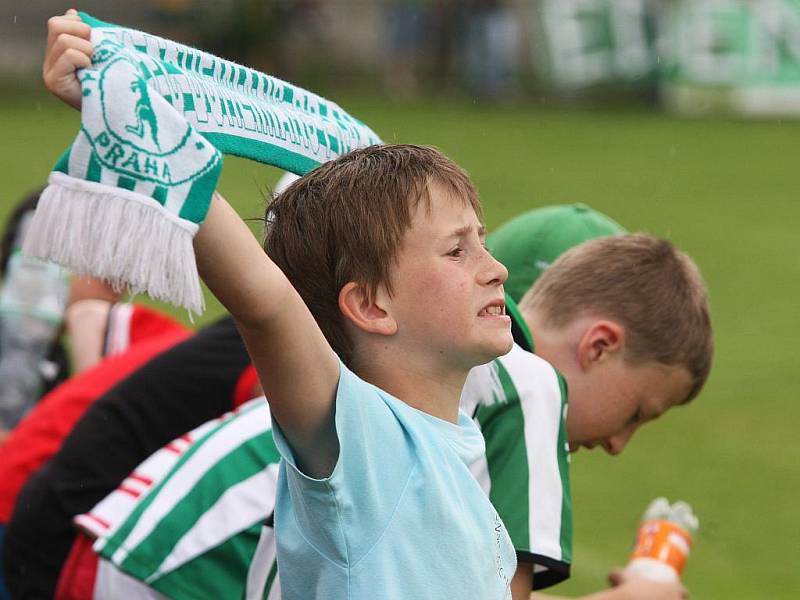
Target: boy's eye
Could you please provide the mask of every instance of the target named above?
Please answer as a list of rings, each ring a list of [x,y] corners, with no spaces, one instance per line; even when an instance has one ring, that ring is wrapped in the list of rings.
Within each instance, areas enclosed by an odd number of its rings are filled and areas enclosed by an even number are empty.
[[[449,256],[454,257],[459,257],[463,254],[463,250],[460,246],[454,248],[446,254]]]

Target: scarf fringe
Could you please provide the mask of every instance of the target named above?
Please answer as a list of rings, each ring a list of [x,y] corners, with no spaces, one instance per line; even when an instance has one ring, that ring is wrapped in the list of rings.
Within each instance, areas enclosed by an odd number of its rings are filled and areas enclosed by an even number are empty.
[[[127,289],[134,293],[145,293],[154,298],[186,308],[190,313],[201,314],[205,307],[192,242],[197,227],[180,221],[152,199],[130,191],[78,179],[58,172],[51,174],[50,183],[41,195],[38,206],[24,243],[23,251],[30,255],[62,264],[80,274],[88,274],[108,281],[117,292]]]

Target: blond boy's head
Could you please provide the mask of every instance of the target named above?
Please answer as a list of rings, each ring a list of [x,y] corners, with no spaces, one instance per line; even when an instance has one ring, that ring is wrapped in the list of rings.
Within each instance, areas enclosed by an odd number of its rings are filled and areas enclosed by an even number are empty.
[[[577,423],[589,409],[597,412],[591,419],[619,408],[618,423],[576,425],[570,435],[573,445],[603,444],[610,453],[618,453],[641,422],[657,417],[672,406],[689,401],[699,393],[709,375],[713,352],[713,340],[706,288],[694,261],[667,241],[646,234],[626,234],[590,240],[569,250],[553,263],[520,302],[520,310],[532,324],[538,352],[554,355],[552,360],[565,374],[570,387],[571,411],[574,397],[578,415],[573,418]],[[620,403],[623,396],[631,400],[624,406]]]
[[[339,306],[339,293],[346,284],[356,281],[371,297],[380,286],[392,292],[392,271],[405,233],[410,226],[418,208],[428,209],[430,205],[430,188],[434,183],[453,197],[460,198],[480,215],[480,201],[467,173],[439,151],[430,147],[411,145],[380,145],[357,150],[321,166],[295,182],[279,195],[268,207],[264,248],[303,298],[332,347],[344,362],[351,366],[354,355],[353,341]]]

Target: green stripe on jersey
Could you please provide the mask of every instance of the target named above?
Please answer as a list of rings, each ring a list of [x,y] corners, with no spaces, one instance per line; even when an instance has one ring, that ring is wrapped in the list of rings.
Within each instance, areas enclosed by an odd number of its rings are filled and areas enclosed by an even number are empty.
[[[560,539],[563,561],[571,563],[572,559],[572,543],[573,535],[571,489],[569,473],[569,448],[566,425],[568,393],[566,379],[556,370],[561,394],[561,400],[562,420],[558,438],[558,459],[559,471],[563,493],[562,499],[561,522],[561,534]]]
[[[132,549],[120,566],[124,570],[144,580],[149,580],[154,576],[158,577],[157,571],[164,561],[173,551],[176,545],[220,499],[219,493],[231,489],[237,484],[263,471],[265,466],[279,462],[279,455],[272,439],[271,432],[267,432],[246,441],[213,465],[193,487],[173,507],[160,521],[150,534]],[[146,557],[146,561],[139,560],[140,555]],[[210,481],[210,485],[203,485],[206,480]]]
[[[101,555],[111,560],[114,552],[122,545],[133,529],[138,523],[142,515],[159,497],[161,490],[169,481],[174,473],[180,469],[203,444],[200,443],[219,430],[213,428],[206,436],[196,441],[179,459],[170,471],[147,495],[128,516],[126,520],[106,540],[101,551]]]
[[[106,542],[101,551],[101,555],[111,560],[115,551],[123,545],[132,531],[138,524],[143,513],[160,497],[162,489],[169,483],[174,473],[178,471],[204,446],[204,442],[221,432],[224,428],[229,427],[237,421],[235,417],[222,422],[219,426],[211,429],[206,435],[195,441],[180,458],[170,471],[148,494],[137,506],[115,532],[107,538]],[[258,407],[254,405],[239,413],[240,414],[254,410]]]
[[[262,524],[258,523],[230,538],[202,555],[202,560],[193,560],[149,583],[151,587],[171,598],[204,600],[210,598],[232,600],[245,598],[249,564],[258,544]],[[202,587],[198,586],[198,582],[202,582]]]
[[[277,561],[273,563],[273,564],[268,575],[267,581],[265,586],[264,595],[264,600],[268,598],[269,593],[271,590],[277,576]]]

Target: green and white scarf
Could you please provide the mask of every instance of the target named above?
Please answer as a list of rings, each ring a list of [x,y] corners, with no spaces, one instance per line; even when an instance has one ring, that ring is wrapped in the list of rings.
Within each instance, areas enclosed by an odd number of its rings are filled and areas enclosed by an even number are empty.
[[[302,175],[318,165],[356,148],[381,142],[377,135],[334,103],[284,81],[184,45],[135,30],[105,23],[81,12],[82,20],[92,26],[91,40],[95,47],[91,66],[77,72],[83,91],[81,130],[54,168],[25,242],[24,252],[69,266],[76,272],[87,273],[199,313],[204,307],[191,240],[206,214],[222,168],[222,153],[237,155]]]

